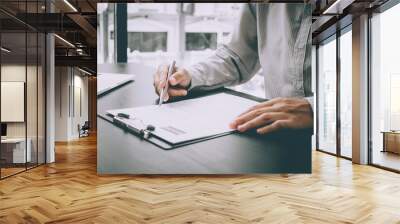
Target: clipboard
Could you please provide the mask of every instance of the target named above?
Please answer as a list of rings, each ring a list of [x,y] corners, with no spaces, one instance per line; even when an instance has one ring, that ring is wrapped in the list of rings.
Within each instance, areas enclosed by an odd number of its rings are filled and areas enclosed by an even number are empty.
[[[113,114],[108,112],[105,119],[111,122],[118,127],[136,136],[157,146],[165,150],[175,149],[176,148],[196,143],[212,139],[231,134],[232,134],[238,131],[234,130],[229,131],[204,137],[192,139],[175,143],[169,141],[153,133],[156,127],[148,123],[144,123],[143,121],[139,120],[132,119],[129,115],[122,113]],[[263,99],[238,92],[232,90],[224,89],[224,91],[212,92],[208,94],[204,94],[199,97],[190,98],[195,99],[203,97],[210,96],[220,93],[225,93],[236,96],[241,97],[249,100],[254,101],[254,103],[265,101],[265,99]],[[187,99],[179,100],[177,102],[186,100]]]
[[[109,73],[99,73],[97,76],[98,85],[97,90],[97,96],[101,96],[113,90],[130,82],[134,81],[135,75],[129,74]]]

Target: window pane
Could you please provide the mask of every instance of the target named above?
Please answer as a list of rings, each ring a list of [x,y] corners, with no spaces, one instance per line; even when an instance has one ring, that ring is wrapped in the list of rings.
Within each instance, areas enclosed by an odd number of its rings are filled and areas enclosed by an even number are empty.
[[[158,65],[171,63],[171,60],[175,60],[178,67],[186,67],[205,60],[214,53],[217,48],[229,42],[234,29],[238,26],[237,22],[240,17],[242,7],[249,7],[245,4],[231,3],[170,3],[166,4],[146,3],[127,4],[128,55],[128,63],[137,63],[145,66],[149,66],[155,69]],[[98,43],[98,55],[97,60],[99,64],[113,62],[115,44],[114,31],[115,3],[98,3],[97,10],[98,25],[97,29]],[[238,86],[232,87],[236,90],[261,97],[265,97],[264,83],[264,77],[258,74],[254,76],[255,77],[244,84]]]
[[[25,170],[25,163],[31,161],[31,140],[26,141],[26,135],[25,102],[26,80],[27,69],[26,60],[26,33],[22,32],[10,33],[1,33],[1,46],[7,51],[1,50],[1,107],[1,122],[4,130],[2,134],[2,143],[0,148],[1,152],[1,172],[2,178]]]
[[[336,153],[336,42],[335,38],[331,38],[334,39],[329,42],[319,46],[318,51],[318,113],[319,116],[318,121],[318,148],[327,152]]]
[[[128,35],[128,44],[129,52],[137,51],[142,52],[147,52],[164,51],[164,53],[167,49],[167,32],[129,32]]]
[[[340,95],[340,105],[341,135],[340,140],[341,138],[341,155],[351,158],[352,156],[352,35],[351,30],[347,32],[340,37]]]
[[[377,14],[372,17],[372,73],[371,81],[372,95],[371,103],[372,139],[372,163],[398,170],[400,170],[400,114],[399,107],[400,85],[400,65],[399,61],[400,43],[400,32],[397,28],[400,20],[400,3],[392,8],[380,14]]]
[[[109,3],[98,3],[97,6],[97,16],[98,20],[97,35],[97,50],[98,54],[97,59],[98,63],[110,63],[114,62],[114,39],[115,35],[114,34],[114,30],[115,4]]]
[[[186,50],[189,51],[194,51],[210,49],[215,50],[217,47],[217,33],[186,33]]]

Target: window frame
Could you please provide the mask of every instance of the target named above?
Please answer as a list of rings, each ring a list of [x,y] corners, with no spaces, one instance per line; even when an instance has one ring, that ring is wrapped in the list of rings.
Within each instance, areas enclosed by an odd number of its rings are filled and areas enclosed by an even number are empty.
[[[27,24],[10,14],[10,18],[21,23],[21,29],[14,31],[0,29],[0,46],[2,46],[2,35],[11,33],[12,34],[19,34],[24,35],[24,54],[21,58],[24,62],[25,81],[24,88],[24,135],[23,137],[25,144],[24,148],[25,152],[25,162],[22,170],[4,175],[0,162],[0,180],[5,179],[38,167],[47,163],[47,117],[47,67],[48,51],[47,46],[49,42],[48,37],[48,32],[43,31]],[[35,90],[31,95],[36,97],[36,123],[35,121],[30,125],[36,125],[36,135],[31,138],[36,138],[36,162],[28,162],[28,155],[27,151],[28,145],[28,122],[30,121],[28,118],[28,109],[27,105],[28,97],[27,89],[28,81],[28,65],[34,65],[36,68],[34,74],[36,79]],[[37,46],[33,48],[36,55],[36,59],[30,62],[28,58],[28,34],[36,35],[36,40],[32,43]],[[43,66],[41,71],[43,92],[41,93],[43,97],[41,106],[44,112],[43,117],[39,118],[39,74],[39,65]],[[41,162],[39,162],[39,120],[41,120],[43,127],[43,140]],[[4,60],[0,52],[0,83],[2,80],[2,69]],[[39,1],[36,2],[36,13],[39,13]],[[25,17],[28,12],[26,3],[24,6],[24,10]],[[47,13],[50,9],[46,4],[45,11]],[[2,147],[0,144],[0,159],[1,157]],[[31,148],[31,156],[34,151]],[[41,48],[39,47],[39,43],[42,43]],[[40,54],[41,61],[38,59]],[[2,109],[0,104],[0,110]]]
[[[185,51],[192,51],[196,52],[197,51],[202,51],[205,49],[189,49],[188,46],[188,36],[191,35],[197,35],[202,36],[200,35],[205,35],[210,34],[210,39],[214,38],[211,36],[215,35],[215,39],[216,41],[215,46],[216,44],[215,49],[211,48],[211,44],[207,49],[211,49],[215,51],[218,47],[218,33],[216,32],[185,32]]]
[[[368,29],[367,33],[368,45],[367,64],[368,68],[367,67],[368,91],[368,106],[367,104],[368,109],[367,113],[368,125],[367,123],[368,141],[367,164],[371,166],[379,168],[385,170],[397,173],[400,173],[400,170],[399,170],[382,165],[374,163],[373,160],[373,144],[372,115],[373,117],[372,108],[372,95],[373,91],[372,84],[372,75],[373,77],[372,70],[372,42],[373,38],[372,31],[372,19],[374,18],[374,14],[379,14],[383,13],[391,8],[400,4],[400,0],[389,0],[384,3],[376,8],[372,9],[373,10],[368,11]]]
[[[340,76],[341,78],[341,67],[340,62],[341,58],[340,51],[340,42],[341,36],[348,32],[352,32],[352,22],[339,29],[335,32],[324,39],[320,40],[316,43],[316,78],[316,104],[315,111],[319,110],[319,87],[320,83],[319,64],[319,49],[320,45],[325,44],[331,41],[336,41],[336,85],[336,145],[336,152],[334,153],[328,151],[320,148],[319,137],[320,132],[319,127],[319,113],[315,113],[316,119],[316,151],[325,153],[342,158],[349,160],[352,160],[352,158],[342,155],[341,144],[341,120],[340,116],[341,92],[340,87],[341,81]]]

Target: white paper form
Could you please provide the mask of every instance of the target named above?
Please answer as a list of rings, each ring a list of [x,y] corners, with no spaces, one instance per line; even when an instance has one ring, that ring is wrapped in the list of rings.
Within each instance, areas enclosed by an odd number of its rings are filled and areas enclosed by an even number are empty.
[[[129,74],[109,73],[99,73],[97,76],[97,95],[103,94],[105,92],[124,84],[130,81],[134,80],[135,75]]]
[[[138,126],[139,129],[145,128],[148,125],[152,125],[156,128],[152,133],[157,136],[170,143],[175,144],[184,142],[213,136],[235,131],[229,128],[229,124],[239,115],[245,111],[250,107],[258,103],[255,101],[225,93],[221,93],[213,95],[172,103],[139,107],[116,110],[106,111],[110,114],[115,116],[119,113],[129,114],[130,118],[123,121],[134,127]]]

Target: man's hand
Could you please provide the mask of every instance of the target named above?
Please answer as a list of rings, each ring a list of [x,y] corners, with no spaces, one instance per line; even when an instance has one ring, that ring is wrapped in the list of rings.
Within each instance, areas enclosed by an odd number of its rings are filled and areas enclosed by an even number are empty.
[[[184,69],[178,69],[175,67],[172,74],[167,81],[168,81],[168,86],[169,84],[168,90],[164,95],[164,101],[169,101],[167,100],[171,97],[183,96],[187,95],[187,89],[189,88],[191,81],[191,77],[188,72]],[[154,76],[154,84],[155,90],[158,95],[161,93],[161,89],[165,87],[166,83],[166,79],[168,72],[169,65],[164,65],[164,66],[160,66],[157,70],[156,74]]]
[[[257,133],[262,134],[266,134],[283,128],[296,129],[309,128],[313,126],[313,112],[311,106],[307,100],[302,98],[275,98],[252,107],[234,120],[230,125],[231,128],[236,129],[241,132],[244,132],[251,129],[257,129]]]

